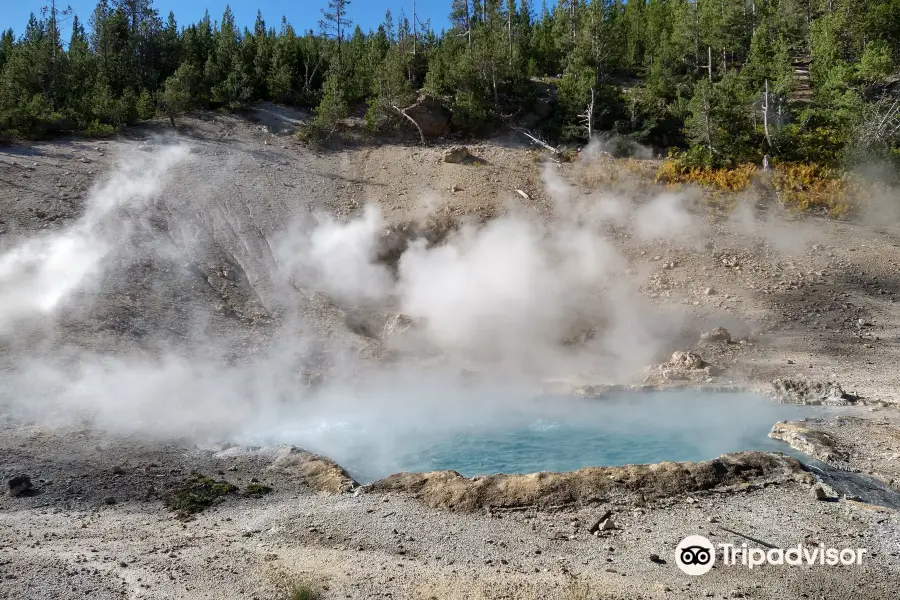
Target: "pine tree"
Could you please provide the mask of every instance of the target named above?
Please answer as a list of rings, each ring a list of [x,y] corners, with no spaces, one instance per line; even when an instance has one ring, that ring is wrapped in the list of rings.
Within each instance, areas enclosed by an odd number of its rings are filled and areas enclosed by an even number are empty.
[[[343,43],[346,33],[346,29],[352,24],[352,20],[347,16],[347,9],[351,0],[328,0],[327,8],[321,9],[323,17],[319,22],[319,26],[325,35],[331,35],[336,39],[337,57],[336,63],[339,69],[343,69],[342,56],[342,51]]]
[[[173,75],[167,78],[161,98],[161,106],[168,117],[173,128],[177,125],[174,118],[192,109],[196,105],[197,89],[202,83],[202,78],[197,68],[192,63],[183,63]]]

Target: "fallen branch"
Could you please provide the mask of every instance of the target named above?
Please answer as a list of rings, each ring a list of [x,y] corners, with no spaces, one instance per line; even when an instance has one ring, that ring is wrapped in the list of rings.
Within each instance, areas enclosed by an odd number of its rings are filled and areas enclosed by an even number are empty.
[[[410,116],[406,113],[406,109],[401,109],[395,105],[391,105],[394,109],[413,124],[416,128],[420,136],[421,143],[425,146],[426,142],[425,137],[420,127],[416,121]]]
[[[768,543],[763,541],[741,533],[726,527],[720,525],[719,528],[726,531],[739,536],[743,538],[771,549],[777,548],[777,546]]]
[[[524,135],[536,144],[552,152],[555,156],[559,156],[562,153],[556,148],[555,148],[532,135],[525,130],[517,127],[513,127],[514,130]]]

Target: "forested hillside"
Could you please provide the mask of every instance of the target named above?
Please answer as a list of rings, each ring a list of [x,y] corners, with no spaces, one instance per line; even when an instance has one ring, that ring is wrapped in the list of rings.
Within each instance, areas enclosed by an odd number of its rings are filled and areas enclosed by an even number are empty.
[[[77,132],[100,134],[155,115],[175,116],[195,108],[233,109],[261,99],[315,108],[315,127],[327,134],[345,116],[362,113],[373,130],[413,128],[401,110],[427,94],[451,110],[453,131],[481,136],[509,124],[523,126],[551,142],[576,141],[606,132],[663,150],[677,148],[690,163],[722,165],[761,160],[767,153],[774,160],[840,164],[878,157],[897,157],[900,134],[900,0],[564,0],[536,5],[535,0],[449,0],[452,28],[438,33],[414,15],[387,13],[376,30],[364,31],[354,24],[352,1],[330,0],[317,31],[297,31],[283,19],[274,27],[260,15],[249,27],[237,24],[229,8],[218,20],[208,15],[197,23],[179,23],[174,14],[158,15],[151,0],[101,0],[92,15],[65,15],[73,21],[71,39],[60,39],[60,14],[52,5],[30,19],[21,38],[8,29],[0,39],[0,130],[8,137]]]

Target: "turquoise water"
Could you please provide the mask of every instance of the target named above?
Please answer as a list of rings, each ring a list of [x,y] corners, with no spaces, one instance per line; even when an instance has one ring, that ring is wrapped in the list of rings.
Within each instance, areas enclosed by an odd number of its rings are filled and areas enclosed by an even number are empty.
[[[345,410],[340,417],[319,416],[310,426],[295,432],[293,443],[332,457],[360,481],[369,481],[400,471],[455,470],[466,476],[500,473],[529,473],[541,471],[568,471],[591,466],[706,460],[728,452],[745,450],[790,451],[787,445],[766,437],[775,421],[812,416],[812,407],[783,405],[752,394],[679,392],[625,393],[599,399],[547,397],[492,402],[487,398],[470,398],[409,406],[401,404],[369,405],[357,411]]]

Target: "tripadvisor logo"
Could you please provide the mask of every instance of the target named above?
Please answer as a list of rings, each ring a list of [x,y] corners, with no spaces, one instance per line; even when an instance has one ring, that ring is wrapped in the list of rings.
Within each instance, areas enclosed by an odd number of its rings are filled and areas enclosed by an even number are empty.
[[[714,546],[707,538],[697,535],[693,535],[687,537],[680,542],[677,547],[675,560],[678,567],[684,572],[689,575],[703,575],[713,568],[716,559]]]
[[[721,551],[722,563],[727,566],[740,564],[752,569],[764,564],[781,565],[825,565],[829,566],[862,564],[863,555],[868,551],[863,548],[846,548],[842,549],[828,548],[823,544],[810,548],[801,544],[787,549],[749,547],[746,543],[739,546],[723,543],[715,545],[703,536],[691,535],[681,541],[676,548],[675,557],[677,566],[688,575],[703,575],[713,568],[716,561],[717,549]]]

